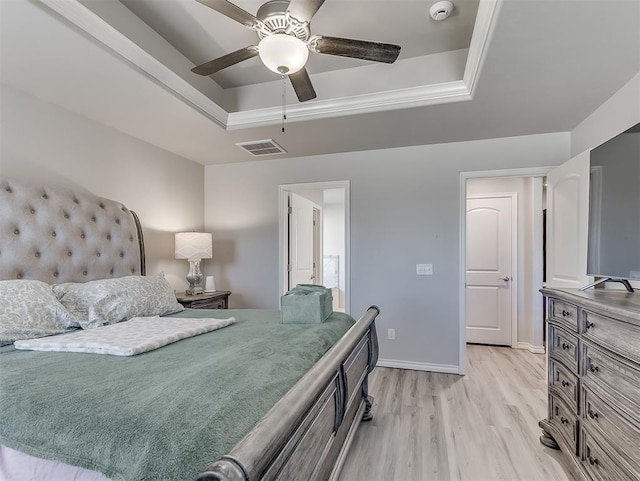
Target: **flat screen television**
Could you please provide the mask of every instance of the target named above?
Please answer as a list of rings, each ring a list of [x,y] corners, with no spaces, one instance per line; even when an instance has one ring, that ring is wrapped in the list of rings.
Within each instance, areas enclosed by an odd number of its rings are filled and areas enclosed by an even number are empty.
[[[605,142],[592,150],[590,154],[591,167],[588,243],[587,274],[596,277],[596,282],[585,287],[585,289],[601,282],[610,281],[621,282],[631,291],[630,279],[640,279],[640,123],[633,127]]]

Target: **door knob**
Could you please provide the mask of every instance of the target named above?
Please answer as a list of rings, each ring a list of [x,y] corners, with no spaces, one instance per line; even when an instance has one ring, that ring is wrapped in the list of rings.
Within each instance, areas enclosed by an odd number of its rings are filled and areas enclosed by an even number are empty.
[[[504,276],[506,277],[499,278],[499,280],[502,280],[506,282],[510,281],[512,279],[508,276]]]

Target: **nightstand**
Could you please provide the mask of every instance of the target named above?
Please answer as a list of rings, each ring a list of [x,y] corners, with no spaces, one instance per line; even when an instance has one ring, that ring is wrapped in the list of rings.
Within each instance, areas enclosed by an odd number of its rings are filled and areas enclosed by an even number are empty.
[[[187,295],[183,292],[176,293],[176,300],[186,308],[203,309],[228,309],[228,299],[231,292],[227,291],[218,290],[213,292],[191,295]]]

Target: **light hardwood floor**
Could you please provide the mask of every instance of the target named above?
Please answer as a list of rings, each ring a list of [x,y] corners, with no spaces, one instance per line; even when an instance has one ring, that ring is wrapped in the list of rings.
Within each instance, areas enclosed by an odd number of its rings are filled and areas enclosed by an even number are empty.
[[[545,356],[515,349],[471,345],[467,347],[468,363],[467,375],[463,376],[376,367],[370,380],[370,393],[374,396],[373,421],[361,423],[338,481],[432,481],[449,480],[472,481],[567,481],[573,479],[563,470],[556,452],[540,445],[538,421],[546,416],[547,398]]]

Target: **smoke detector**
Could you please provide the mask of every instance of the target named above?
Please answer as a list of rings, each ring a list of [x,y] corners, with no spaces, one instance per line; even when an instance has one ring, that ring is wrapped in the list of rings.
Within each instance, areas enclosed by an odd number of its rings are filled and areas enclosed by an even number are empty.
[[[454,8],[454,6],[452,2],[446,0],[444,1],[440,1],[432,5],[430,9],[430,15],[434,20],[439,21],[444,20],[450,16]]]

